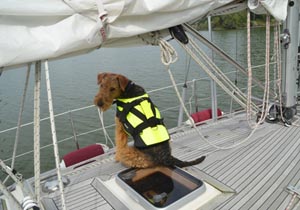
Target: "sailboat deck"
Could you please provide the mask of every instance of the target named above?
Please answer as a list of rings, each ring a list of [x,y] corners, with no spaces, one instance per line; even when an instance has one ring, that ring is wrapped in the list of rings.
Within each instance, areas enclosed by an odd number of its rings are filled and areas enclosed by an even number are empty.
[[[287,189],[288,186],[295,186],[299,184],[300,176],[300,136],[299,127],[296,126],[286,127],[281,124],[275,124],[265,123],[259,126],[252,135],[244,114],[240,114],[228,119],[222,119],[215,123],[199,126],[198,127],[206,140],[220,147],[233,147],[230,149],[224,149],[216,148],[204,141],[194,129],[187,128],[172,135],[172,149],[173,155],[183,160],[190,160],[198,157],[202,155],[207,155],[206,160],[199,165],[187,168],[187,171],[220,190],[227,188],[222,194],[207,204],[203,209],[284,209],[289,205],[292,195]],[[114,161],[113,152],[109,154],[104,155],[95,162],[89,164],[74,170],[68,169],[62,173],[70,179],[70,184],[65,188],[66,204],[68,208],[73,210],[80,209],[133,209],[126,207],[119,195],[111,192],[105,183],[110,180],[120,171],[124,169],[122,165]],[[43,201],[46,206],[51,206],[60,209],[60,197],[57,193],[48,194],[43,196]],[[299,200],[296,197],[292,206]],[[220,187],[222,184],[225,188]]]
[[[198,168],[236,191],[236,193],[225,202],[215,208],[216,209],[285,209],[288,205],[291,199],[291,195],[287,190],[287,186],[296,186],[300,179],[299,167],[300,156],[299,152],[300,146],[300,136],[299,127],[294,126],[290,127],[285,127],[281,125],[264,123],[245,143],[235,148],[228,150],[222,150],[209,152],[208,158],[205,163],[195,166]],[[244,130],[246,121],[239,121],[236,130],[228,130],[232,132],[226,136],[230,141],[243,141],[249,135],[250,129],[248,132]],[[219,142],[224,137],[222,133],[215,133],[213,138],[219,138]],[[217,125],[214,129],[218,130]],[[229,143],[225,145],[233,145]],[[239,138],[237,133],[240,134]]]

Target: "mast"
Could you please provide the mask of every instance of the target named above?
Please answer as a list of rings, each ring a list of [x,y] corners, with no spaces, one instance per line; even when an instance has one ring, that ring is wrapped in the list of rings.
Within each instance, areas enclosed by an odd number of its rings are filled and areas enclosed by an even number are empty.
[[[286,20],[284,24],[283,34],[281,36],[282,47],[283,51],[282,53],[283,57],[282,72],[282,88],[283,96],[282,100],[284,109],[283,114],[286,120],[290,121],[296,113],[297,95],[297,80],[299,72],[297,67],[298,63],[297,58],[298,54],[299,34],[299,0],[291,0],[288,4],[288,15]]]

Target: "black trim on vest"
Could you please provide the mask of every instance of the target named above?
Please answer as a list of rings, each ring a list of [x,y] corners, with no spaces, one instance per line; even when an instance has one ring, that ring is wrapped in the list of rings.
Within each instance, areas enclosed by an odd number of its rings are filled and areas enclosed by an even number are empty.
[[[145,129],[149,127],[155,127],[158,125],[163,125],[164,127],[163,119],[158,119],[156,116],[156,111],[155,106],[149,97],[143,97],[135,100],[131,102],[127,103],[121,102],[123,101],[116,100],[117,108],[117,110],[116,115],[123,124],[124,127],[126,131],[127,132],[136,140],[138,140],[134,142],[143,142],[143,141],[140,136],[140,133]],[[153,117],[147,119],[146,116],[137,109],[134,107],[142,103],[145,99],[146,100],[150,102],[152,113],[153,111]],[[129,112],[130,112],[136,116],[140,119],[141,119],[142,123],[138,125],[138,126],[134,128],[129,122],[127,119],[127,116]],[[122,107],[123,109],[121,112],[118,108],[118,106]],[[135,145],[138,147],[142,147],[142,145]]]

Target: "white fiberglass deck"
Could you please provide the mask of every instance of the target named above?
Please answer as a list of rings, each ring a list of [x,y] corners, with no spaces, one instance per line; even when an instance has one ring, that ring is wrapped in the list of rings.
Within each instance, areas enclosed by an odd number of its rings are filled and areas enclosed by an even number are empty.
[[[202,209],[285,209],[289,204],[293,196],[287,189],[288,186],[296,186],[300,179],[300,127],[295,126],[285,127],[280,124],[263,123],[256,131],[244,144],[229,150],[217,150],[200,139],[194,129],[187,128],[183,131],[172,135],[172,147],[173,155],[184,160],[190,160],[203,155],[207,155],[206,161],[198,165],[184,169],[190,173],[223,192],[205,205]],[[112,180],[118,172],[125,168],[114,160],[112,151],[110,154],[104,155],[94,162],[74,170],[68,169],[62,173],[69,179],[70,183],[65,189],[67,209],[78,210],[101,209],[138,209],[137,204],[132,202],[132,206],[125,205],[121,194],[112,192],[107,185]],[[251,133],[244,114],[240,114],[228,119],[224,119],[212,124],[198,126],[206,139],[215,144],[226,147],[244,140]],[[42,198],[47,209],[60,209],[60,197],[57,193],[48,194],[44,193]],[[297,196],[289,209],[295,209],[299,200]],[[188,209],[194,209],[190,205]]]

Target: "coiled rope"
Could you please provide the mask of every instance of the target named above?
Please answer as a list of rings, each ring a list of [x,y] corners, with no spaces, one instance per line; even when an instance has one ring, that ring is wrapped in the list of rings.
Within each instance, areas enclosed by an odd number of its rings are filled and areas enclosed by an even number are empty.
[[[178,55],[176,51],[173,47],[172,45],[171,45],[166,41],[161,38],[159,38],[158,41],[158,45],[160,46],[161,54],[161,61],[165,66],[169,66],[170,64],[175,63],[178,59]]]

